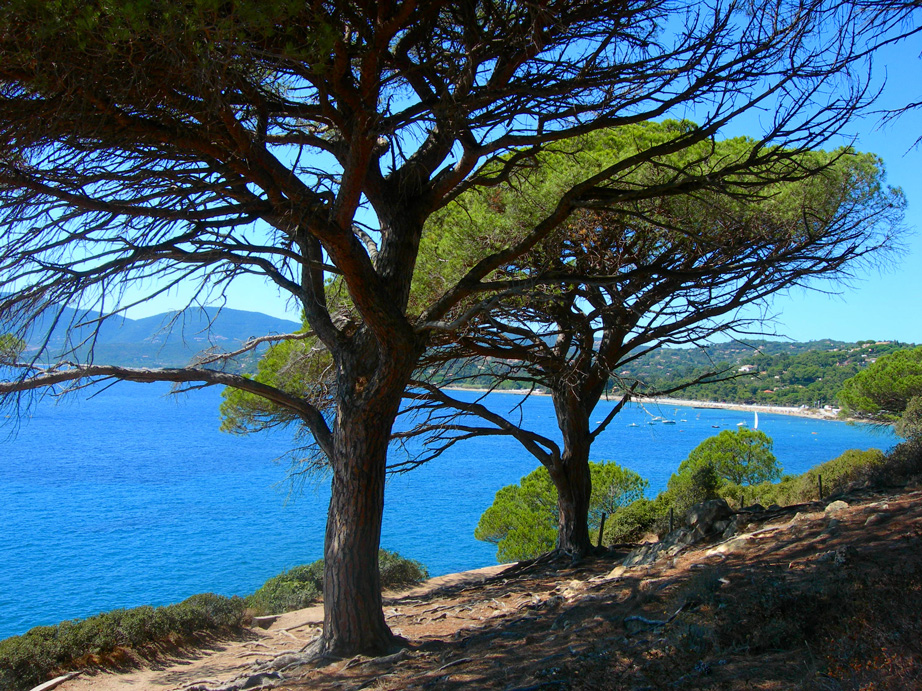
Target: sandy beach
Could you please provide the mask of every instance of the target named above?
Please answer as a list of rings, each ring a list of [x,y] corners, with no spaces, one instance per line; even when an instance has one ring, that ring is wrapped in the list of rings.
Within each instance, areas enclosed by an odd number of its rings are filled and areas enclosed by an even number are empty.
[[[667,398],[650,398],[648,399],[635,399],[635,402],[647,405],[688,407],[697,408],[721,409],[748,412],[755,412],[773,414],[790,415],[825,420],[835,420],[852,421],[846,418],[838,418],[838,409],[823,409],[753,404],[752,405]]]
[[[743,404],[658,397],[643,398],[635,397],[633,402],[646,406],[681,407],[717,409],[773,414],[790,415],[815,419],[851,422],[862,422],[851,418],[839,418],[837,408],[830,409],[754,404]],[[525,389],[499,390],[490,390],[485,388],[445,387],[446,390],[482,393],[499,393],[504,394],[549,396],[545,391],[532,391]],[[608,400],[616,400],[614,397]]]

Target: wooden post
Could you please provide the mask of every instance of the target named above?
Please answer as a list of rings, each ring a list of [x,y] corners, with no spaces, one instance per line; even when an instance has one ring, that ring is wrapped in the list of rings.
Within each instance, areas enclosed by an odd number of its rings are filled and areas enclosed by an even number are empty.
[[[603,512],[601,515],[601,519],[600,523],[599,534],[597,543],[597,547],[600,548],[602,545],[604,529],[606,518],[606,514]]]
[[[818,483],[819,499],[822,500],[823,496],[822,477],[821,475],[818,475]]]

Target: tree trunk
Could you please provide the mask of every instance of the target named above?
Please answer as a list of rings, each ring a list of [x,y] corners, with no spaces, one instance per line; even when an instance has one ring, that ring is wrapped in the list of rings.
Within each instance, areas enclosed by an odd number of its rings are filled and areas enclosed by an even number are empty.
[[[324,548],[324,626],[319,652],[329,656],[346,657],[358,654],[379,655],[392,651],[398,641],[386,625],[383,613],[378,559],[384,503],[385,476],[388,444],[393,424],[398,411],[404,386],[412,367],[392,360],[371,373],[366,366],[374,367],[374,357],[358,368],[340,380],[340,387],[351,385],[339,404],[334,434],[333,474]]]
[[[549,471],[558,493],[558,549],[579,558],[586,556],[592,549],[588,526],[588,517],[592,488],[589,466],[590,441],[588,416],[570,388],[563,392],[554,394],[554,401],[560,429],[563,435],[564,447],[560,458]]]
[[[390,426],[372,424],[360,414],[338,426],[334,467],[324,549],[324,621],[322,651],[326,654],[343,657],[358,654],[384,654],[391,648],[395,640],[386,623],[383,615],[378,557],[384,501],[384,488],[387,442]]]
[[[550,474],[558,493],[558,549],[578,558],[586,556],[592,549],[588,525],[588,515],[592,488],[587,456],[579,459],[565,452],[560,462]]]

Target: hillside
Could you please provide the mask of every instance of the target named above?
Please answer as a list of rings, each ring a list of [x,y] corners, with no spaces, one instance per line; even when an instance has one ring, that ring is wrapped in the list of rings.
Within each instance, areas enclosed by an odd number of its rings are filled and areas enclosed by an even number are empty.
[[[641,382],[637,393],[667,391],[715,371],[714,382],[693,385],[673,395],[683,399],[744,404],[821,407],[828,405],[835,406],[842,383],[884,355],[915,345],[893,341],[873,341],[845,342],[825,339],[807,342],[756,340],[721,343],[699,348],[660,348],[644,355],[617,370],[616,374],[624,383]],[[489,375],[491,361],[476,359],[452,370],[451,386],[488,387],[496,384]],[[501,390],[525,388],[522,379],[503,381],[496,387]],[[442,381],[440,373],[435,373],[434,381]],[[613,380],[611,387],[618,387],[618,382]]]
[[[730,403],[820,407],[835,404],[843,382],[871,364],[879,357],[914,345],[891,341],[861,341],[852,343],[828,340],[801,343],[759,340],[712,345],[707,348],[677,349],[664,348],[649,354],[630,367],[619,370],[621,376],[642,381],[647,387],[663,390],[697,378],[709,371],[724,372],[721,378],[732,377],[723,381],[695,385],[682,391],[681,397],[694,400],[724,401]]]
[[[90,671],[59,686],[60,691],[125,691],[138,688],[210,691],[250,688],[305,689],[428,689],[579,690],[661,688],[692,689],[906,689],[922,684],[922,628],[917,615],[922,602],[922,492],[917,482],[903,489],[857,490],[837,498],[778,509],[738,511],[732,518],[736,531],[667,551],[651,562],[624,566],[631,547],[614,548],[577,564],[537,561],[437,579],[425,587],[387,598],[385,609],[389,625],[407,639],[405,647],[391,656],[302,665],[299,655],[318,634],[322,607],[289,613],[231,639],[207,641],[207,649],[155,653],[156,663],[125,653],[119,673]]]
[[[183,366],[197,354],[210,348],[233,352],[250,337],[289,333],[301,327],[297,322],[276,318],[260,313],[223,308],[193,308],[181,313],[165,313],[141,319],[120,318],[106,321],[96,334],[93,352],[95,362],[127,366],[152,367]],[[27,341],[27,352],[35,352],[41,343],[40,339],[50,328],[51,332],[47,347],[52,353],[58,353],[73,345],[82,358],[89,352],[89,343],[82,343],[92,335],[92,321],[98,313],[78,314],[70,308],[63,308],[55,326],[51,328],[57,313],[49,312],[33,329]],[[86,325],[73,331],[68,342],[65,326],[73,321]],[[238,363],[238,367],[249,370],[254,362],[252,355]]]

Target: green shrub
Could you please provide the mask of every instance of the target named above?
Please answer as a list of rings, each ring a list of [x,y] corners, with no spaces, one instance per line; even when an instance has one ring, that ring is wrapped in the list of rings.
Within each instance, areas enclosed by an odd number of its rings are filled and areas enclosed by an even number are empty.
[[[266,581],[264,585],[252,594],[246,597],[246,605],[259,615],[276,614],[303,608],[317,601],[322,593],[323,573],[323,559],[310,564],[297,566]]]
[[[411,559],[401,557],[399,554],[385,550],[379,550],[379,564],[382,589],[388,589],[404,587],[417,584],[429,578],[427,568],[419,562]]]
[[[229,598],[208,593],[193,596],[180,603],[157,608],[146,606],[130,609],[118,609],[81,620],[63,622],[55,626],[35,627],[22,636],[16,636],[0,641],[0,687],[6,691],[19,691],[31,688],[67,669],[83,665],[88,657],[104,658],[120,648],[141,648],[147,645],[189,636],[194,633],[240,627],[245,620],[245,603],[240,597]]]
[[[748,486],[741,486],[717,475],[708,464],[692,470],[686,467],[670,477],[667,490],[659,495],[653,502],[659,507],[652,512],[658,517],[654,520],[653,529],[662,536],[668,529],[667,520],[669,507],[674,508],[677,524],[693,504],[718,496],[726,499],[731,506],[751,505],[757,503],[767,507],[775,504],[781,506],[811,502],[819,498],[819,475],[822,479],[824,497],[842,493],[855,486],[894,484],[922,476],[922,439],[902,443],[886,455],[878,449],[859,450],[855,449],[847,450],[837,457],[819,465],[800,475],[783,475],[778,482],[765,481]],[[631,514],[625,514],[621,520],[614,516],[611,531],[606,526],[606,539],[615,542],[613,535],[622,528],[621,521],[625,521],[625,535],[630,534]]]
[[[875,467],[871,475],[871,481],[876,484],[885,485],[895,485],[914,480],[919,481],[922,477],[922,437],[917,437],[899,445],[889,452],[883,463]]]
[[[824,496],[845,492],[852,486],[863,485],[870,481],[876,467],[883,465],[885,458],[884,453],[876,448],[865,451],[852,449],[844,452],[840,456],[813,468],[802,476],[799,501],[808,501],[818,498],[818,476],[822,476]]]
[[[660,495],[660,500],[673,508],[677,525],[681,524],[687,511],[695,504],[719,497],[718,491],[721,486],[721,479],[712,465],[707,464],[696,468],[688,469],[681,469],[670,477],[666,492]]]
[[[777,483],[763,482],[744,488],[726,482],[719,487],[718,493],[733,505],[758,503],[766,507],[775,504],[781,506],[811,502],[819,498],[819,478],[822,477],[823,497],[844,493],[855,486],[896,484],[922,476],[922,440],[904,442],[887,454],[877,449],[860,450],[852,449],[797,476],[785,475]],[[670,479],[669,488],[658,500],[671,502],[676,507],[676,515],[708,494],[707,482],[692,478],[684,478],[677,474]]]
[[[643,498],[635,501],[617,511],[606,521],[603,539],[603,544],[610,544],[632,542],[637,542],[642,539],[645,534],[656,530],[658,523],[663,517],[664,504]]]
[[[310,564],[297,566],[270,579],[261,587],[246,598],[246,605],[257,615],[278,614],[303,608],[317,602],[322,594],[324,561],[320,559]],[[405,558],[394,552],[379,549],[379,565],[382,589],[395,588],[416,584],[428,578],[428,572],[424,566],[417,561]]]

